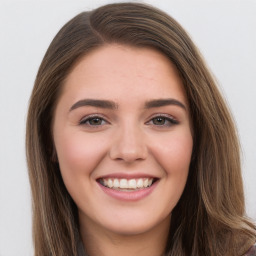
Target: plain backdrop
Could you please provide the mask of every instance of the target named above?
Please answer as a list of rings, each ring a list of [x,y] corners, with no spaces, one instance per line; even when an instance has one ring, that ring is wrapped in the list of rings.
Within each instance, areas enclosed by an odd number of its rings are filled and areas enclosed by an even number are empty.
[[[27,173],[24,147],[26,114],[29,98],[38,67],[50,42],[61,26],[79,12],[97,7],[102,4],[118,1],[85,0],[61,1],[54,0],[44,1],[37,0],[23,1],[0,1],[0,256],[33,256],[32,244],[30,191]],[[255,115],[256,101],[256,1],[243,0],[239,1],[215,0],[203,0],[199,1],[191,0],[154,0],[150,1],[139,1],[150,3],[162,9],[178,20],[188,32],[203,54],[210,68],[219,82],[220,88],[228,102],[236,121],[241,142],[247,214],[256,221],[256,152],[256,119]]]

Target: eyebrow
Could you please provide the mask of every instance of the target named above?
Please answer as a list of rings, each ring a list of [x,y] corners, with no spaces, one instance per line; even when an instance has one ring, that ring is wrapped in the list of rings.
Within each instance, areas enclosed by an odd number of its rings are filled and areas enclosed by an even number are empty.
[[[89,99],[84,99],[75,103],[70,109],[70,111],[71,111],[80,107],[86,106],[90,106],[102,108],[109,109],[117,109],[118,107],[118,106],[115,102],[107,100]]]
[[[184,104],[177,100],[175,99],[170,98],[166,99],[159,99],[147,101],[145,104],[145,108],[147,109],[149,108],[153,108],[165,106],[172,105],[178,106],[184,109],[185,111],[186,109],[186,108]]]
[[[107,100],[89,99],[82,99],[72,105],[69,111],[71,111],[80,107],[86,106],[90,106],[102,108],[107,109],[118,109],[118,104],[115,103],[115,102]],[[184,104],[177,100],[175,99],[170,98],[166,99],[159,99],[147,101],[145,104],[145,109],[154,108],[165,106],[172,105],[178,106],[186,110],[186,108]]]

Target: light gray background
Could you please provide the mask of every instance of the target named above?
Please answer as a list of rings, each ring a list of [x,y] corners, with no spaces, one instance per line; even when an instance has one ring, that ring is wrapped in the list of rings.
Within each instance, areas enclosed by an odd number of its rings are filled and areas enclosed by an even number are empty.
[[[26,113],[30,94],[38,67],[47,48],[52,39],[62,25],[75,15],[84,10],[88,10],[111,1],[97,0],[82,0],[64,1],[58,0],[0,1],[0,256],[32,256],[31,221],[30,190],[28,181],[25,158],[24,141]],[[255,116],[256,104],[256,31],[256,1],[242,0],[238,1],[234,0],[203,0],[199,1],[191,0],[156,0],[142,1],[150,3],[166,11],[179,21],[189,33],[205,57],[206,61],[218,80],[221,88],[230,106],[237,124],[243,153],[243,174],[245,187],[247,211],[249,216],[256,220],[256,152],[256,120]]]

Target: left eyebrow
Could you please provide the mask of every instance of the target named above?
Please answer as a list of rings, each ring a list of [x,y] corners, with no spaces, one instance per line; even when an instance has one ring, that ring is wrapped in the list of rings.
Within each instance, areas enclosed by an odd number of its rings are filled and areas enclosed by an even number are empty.
[[[84,99],[77,102],[73,105],[71,107],[69,111],[71,111],[80,107],[87,106],[91,106],[100,108],[111,109],[117,109],[118,107],[118,106],[115,102],[107,100],[89,99]]]
[[[147,101],[145,104],[145,108],[147,109],[149,108],[153,108],[165,106],[172,105],[178,106],[184,109],[185,111],[186,109],[186,108],[184,104],[177,100],[175,99],[170,98],[166,99],[159,99]]]

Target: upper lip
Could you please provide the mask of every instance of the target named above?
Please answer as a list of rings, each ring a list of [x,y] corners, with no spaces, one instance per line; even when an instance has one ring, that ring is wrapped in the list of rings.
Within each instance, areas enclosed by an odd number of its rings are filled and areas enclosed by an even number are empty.
[[[153,179],[159,178],[155,176],[150,174],[140,173],[110,173],[112,174],[102,175],[104,176],[100,176],[96,179],[105,179],[112,178],[123,179],[121,178],[126,179],[130,179],[147,178],[155,178]]]

